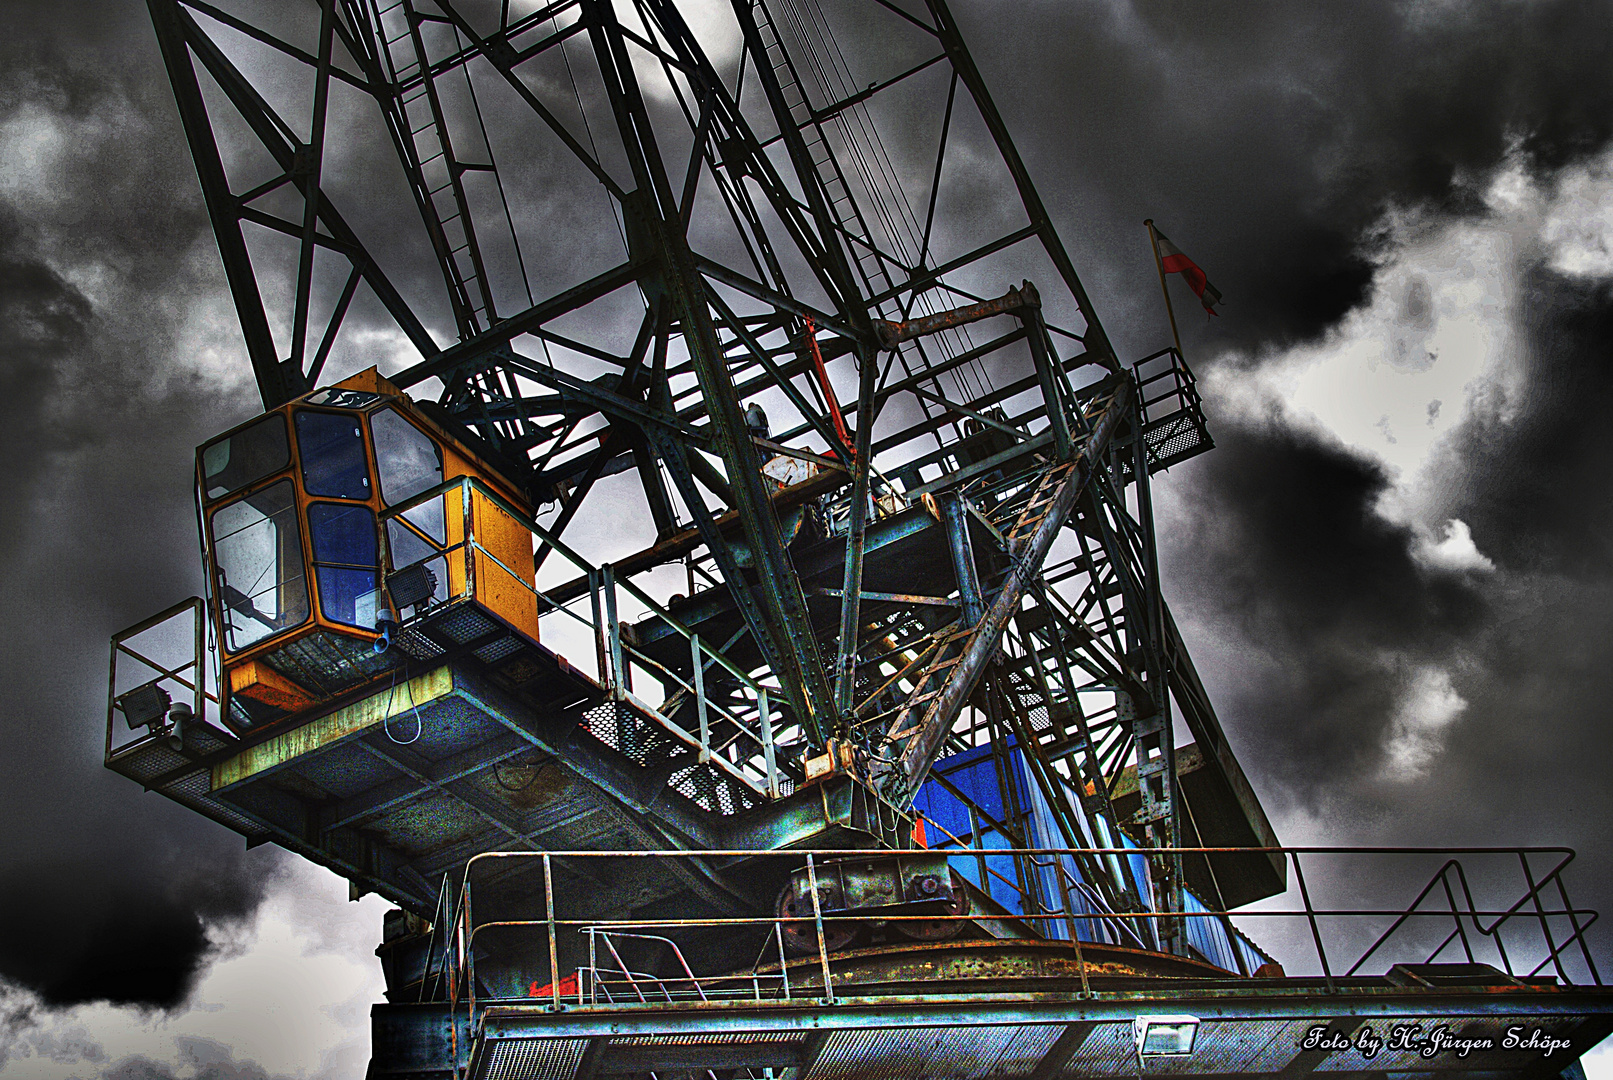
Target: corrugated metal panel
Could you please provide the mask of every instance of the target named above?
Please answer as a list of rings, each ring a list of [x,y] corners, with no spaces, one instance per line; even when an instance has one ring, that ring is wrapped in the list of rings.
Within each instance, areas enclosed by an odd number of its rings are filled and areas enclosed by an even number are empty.
[[[1283,1033],[1286,1026],[1283,1022],[1244,1020],[1230,1022],[1204,1021],[1200,1026],[1194,1045],[1194,1053],[1188,1058],[1150,1058],[1147,1071],[1152,1074],[1187,1075],[1206,1073],[1238,1073],[1260,1071],[1251,1067]],[[1133,1060],[1135,1060],[1135,1043],[1133,1038]]]
[[[806,1080],[840,1080],[858,1076],[858,1067],[866,1061],[871,1052],[885,1050],[888,1042],[887,1032],[876,1030],[837,1031],[830,1034]]]
[[[1271,1035],[1253,1058],[1248,1071],[1265,1073],[1279,1071],[1287,1066],[1299,1052],[1299,1045],[1307,1030],[1322,1021],[1318,1019],[1297,1019],[1285,1021],[1240,1021],[1240,1028],[1247,1031],[1259,1023],[1261,1031],[1270,1031]]]
[[[1095,1075],[1102,1076],[1134,1075],[1138,1074],[1138,1065],[1130,1022],[1122,1024],[1110,1023],[1097,1025],[1084,1041],[1078,1051],[1066,1064],[1063,1076]]]
[[[1062,1032],[1063,1025],[1044,1025],[934,1028],[844,1031],[831,1035],[809,1076],[810,1080],[937,1080],[983,1080],[991,1076],[1020,1075],[1032,1069]]]
[[[588,1039],[540,1039],[498,1040],[484,1045],[480,1068],[474,1073],[479,1080],[573,1080],[588,1044]]]
[[[1013,1030],[1014,1034],[1006,1043],[991,1069],[989,1075],[1016,1076],[1030,1073],[1044,1057],[1065,1030],[1065,1025],[1059,1024],[1024,1025]]]
[[[1185,1057],[1149,1057],[1147,1074],[1173,1076],[1238,1073],[1264,1073],[1280,1071],[1298,1052],[1298,1040],[1314,1021],[1292,1022],[1288,1021],[1240,1019],[1235,1021],[1203,1021],[1198,1032],[1192,1056]],[[1103,1024],[1096,1028],[1065,1067],[1064,1076],[1100,1075],[1105,1076],[1138,1075],[1140,1070],[1131,1023]]]

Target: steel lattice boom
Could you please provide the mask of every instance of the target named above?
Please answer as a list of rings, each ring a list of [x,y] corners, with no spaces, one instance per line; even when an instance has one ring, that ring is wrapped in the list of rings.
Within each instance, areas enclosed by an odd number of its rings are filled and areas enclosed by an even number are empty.
[[[1586,933],[1597,917],[1568,899],[1564,849],[1284,849],[1235,759],[1160,588],[1151,485],[1157,472],[1212,448],[1194,379],[1175,348],[1124,362],[1110,343],[946,4],[934,0],[148,0],[265,411],[199,447],[195,469],[206,591],[113,636],[106,766],[258,842],[275,842],[392,901],[379,950],[389,1000],[372,1011],[372,1075],[457,1080],[541,1076],[803,1080],[864,1076],[1337,1075],[1366,1080],[1438,1069],[1549,1078],[1613,1027]],[[1233,921],[1233,909],[1285,892],[1291,862],[1300,905],[1237,911],[1239,922],[1283,915],[1310,935],[1317,974],[1289,973]],[[1423,1046],[1380,1048],[1372,1024],[1498,1043],[1432,1064]],[[1399,860],[1428,884],[1405,905]],[[1317,903],[1345,882],[1372,902]]]
[[[271,410],[315,389],[331,366],[366,367],[366,342],[393,341],[406,359],[390,378],[549,518],[529,521],[543,611],[594,599],[601,680],[626,702],[635,669],[662,692],[633,722],[699,734],[700,780],[677,776],[735,811],[783,798],[827,771],[846,774],[898,813],[908,809],[938,759],[976,746],[1019,747],[1065,843],[1271,843],[1270,830],[1233,759],[1158,588],[1148,477],[1211,446],[1190,373],[1173,350],[1125,366],[1116,355],[943,0],[744,0],[692,6],[665,0],[564,0],[546,5],[476,0],[315,0],[295,6],[148,0],[263,400]],[[649,523],[655,543],[613,564],[569,577],[549,562],[577,518],[605,500],[611,515]],[[1149,871],[1173,911],[1186,881],[1223,904],[1279,888],[1281,862],[1187,866],[1167,855]],[[1172,719],[1180,716],[1235,809],[1233,830],[1184,820]],[[1114,911],[1138,904],[1129,859],[1082,866]],[[614,596],[637,579],[655,595],[635,620],[618,619]],[[654,570],[683,565],[687,595],[647,585]],[[607,477],[632,471],[639,480],[630,508]]]

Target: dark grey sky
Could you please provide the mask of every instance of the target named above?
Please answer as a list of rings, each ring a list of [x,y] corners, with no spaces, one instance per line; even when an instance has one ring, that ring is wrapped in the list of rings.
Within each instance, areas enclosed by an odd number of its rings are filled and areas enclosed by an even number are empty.
[[[1579,898],[1594,907],[1613,885],[1604,749],[1613,683],[1613,453],[1607,418],[1612,402],[1613,79],[1601,48],[1611,5],[1591,0],[1196,4],[955,1],[956,13],[1113,340],[1132,359],[1168,341],[1141,220],[1153,216],[1228,297],[1212,324],[1179,292],[1185,348],[1204,382],[1217,451],[1172,471],[1159,485],[1166,584],[1247,771],[1289,842],[1564,843],[1580,849]],[[0,924],[33,928],[0,936],[0,977],[21,988],[0,1031],[0,1077],[33,1075],[17,1041],[82,1002],[180,1009],[217,936],[250,924],[261,900],[284,887],[280,861],[99,768],[108,635],[198,588],[190,483],[192,447],[258,408],[206,219],[143,4],[106,0],[0,3],[0,341],[0,727]],[[169,1062],[111,1062],[81,1051],[79,1072],[110,1077],[255,1075],[218,1047],[191,1046]],[[564,218],[586,238],[612,227],[598,208]]]

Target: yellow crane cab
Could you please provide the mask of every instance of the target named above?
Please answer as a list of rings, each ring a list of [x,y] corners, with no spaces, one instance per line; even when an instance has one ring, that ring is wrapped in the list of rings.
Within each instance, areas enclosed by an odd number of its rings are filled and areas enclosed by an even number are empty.
[[[197,453],[197,479],[210,618],[220,650],[223,720],[238,736],[283,724],[376,681],[392,677],[411,659],[428,660],[459,648],[514,651],[539,639],[529,502],[522,492],[373,369],[304,395],[206,443]]]

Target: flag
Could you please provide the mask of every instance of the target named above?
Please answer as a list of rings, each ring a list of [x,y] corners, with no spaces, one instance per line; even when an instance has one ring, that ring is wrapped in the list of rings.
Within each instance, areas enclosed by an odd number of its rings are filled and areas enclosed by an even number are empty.
[[[1155,232],[1163,273],[1181,273],[1191,289],[1199,297],[1204,308],[1212,316],[1218,315],[1213,306],[1222,302],[1222,295],[1208,280],[1203,270],[1156,228]]]

